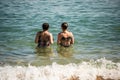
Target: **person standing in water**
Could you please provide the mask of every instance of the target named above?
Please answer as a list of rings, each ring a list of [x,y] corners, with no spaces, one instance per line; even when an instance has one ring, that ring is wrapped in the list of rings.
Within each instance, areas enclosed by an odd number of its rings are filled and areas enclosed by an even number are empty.
[[[74,45],[74,37],[72,33],[73,32],[70,32],[67,30],[68,26],[67,22],[63,22],[61,25],[62,33],[61,31],[58,35],[57,42],[57,44],[64,47],[70,47],[73,43]]]
[[[58,32],[57,45],[58,43],[57,52],[61,55],[59,56],[67,57],[71,57],[73,53],[74,49],[73,51],[73,47],[70,46],[73,44],[74,44],[74,37],[72,33],[73,32],[70,32],[66,29],[68,29],[68,24],[65,22],[64,21],[61,25],[61,29],[63,30],[59,33]]]
[[[38,48],[43,47],[47,47],[51,45],[52,43],[53,45],[53,39],[52,32],[51,34],[48,30],[49,28],[49,24],[47,23],[43,23],[42,26],[43,31],[41,31],[37,32],[35,39],[35,43],[37,43],[37,46]]]

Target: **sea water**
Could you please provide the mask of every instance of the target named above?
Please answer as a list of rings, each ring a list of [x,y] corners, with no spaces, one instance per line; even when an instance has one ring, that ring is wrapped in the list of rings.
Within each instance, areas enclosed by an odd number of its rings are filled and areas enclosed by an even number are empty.
[[[120,0],[1,0],[0,3],[0,80],[68,80],[72,79],[85,80],[96,80],[97,76],[101,76],[105,79],[110,78],[116,80],[120,79],[120,15]],[[53,34],[54,38],[54,44],[50,47],[52,48],[45,53],[43,48],[40,52],[36,49],[36,45],[34,42],[35,36],[38,31],[42,30],[41,26],[43,22],[47,22],[51,25],[49,31]],[[73,34],[75,39],[75,43],[72,48],[68,48],[62,49],[60,53],[56,43],[57,39],[57,35],[61,30],[60,26],[62,22],[68,22],[69,25],[68,30],[74,33]]]

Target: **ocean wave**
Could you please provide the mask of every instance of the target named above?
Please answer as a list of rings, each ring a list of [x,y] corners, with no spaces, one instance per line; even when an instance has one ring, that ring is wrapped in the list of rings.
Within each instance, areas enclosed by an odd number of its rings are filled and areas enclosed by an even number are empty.
[[[29,64],[28,66],[3,66],[5,67],[1,66],[0,69],[0,80],[102,80],[109,79],[107,80],[113,79],[111,80],[116,80],[120,79],[120,63],[115,63],[109,60],[104,59],[106,58],[100,58],[102,59],[95,60],[91,60],[88,62],[84,61],[78,64],[72,63],[64,65],[58,64],[55,62],[50,65],[42,66],[33,66]]]

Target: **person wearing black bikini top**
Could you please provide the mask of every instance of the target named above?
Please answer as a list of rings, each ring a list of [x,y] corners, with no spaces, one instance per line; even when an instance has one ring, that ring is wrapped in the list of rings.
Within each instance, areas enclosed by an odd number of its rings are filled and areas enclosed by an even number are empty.
[[[64,23],[63,22],[61,26],[62,30],[63,31],[58,34],[57,43],[57,44],[63,46],[64,47],[68,47],[72,45],[73,43],[74,45],[74,38],[72,32],[70,32],[67,30],[68,26],[69,25],[65,22]]]

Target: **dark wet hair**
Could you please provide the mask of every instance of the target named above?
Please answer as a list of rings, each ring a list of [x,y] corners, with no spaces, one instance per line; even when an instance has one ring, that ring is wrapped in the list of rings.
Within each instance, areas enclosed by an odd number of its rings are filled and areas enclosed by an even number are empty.
[[[48,30],[49,28],[49,24],[47,23],[43,23],[42,26],[43,30]]]
[[[68,27],[68,26],[67,22],[63,22],[61,25],[62,29],[67,29]]]

